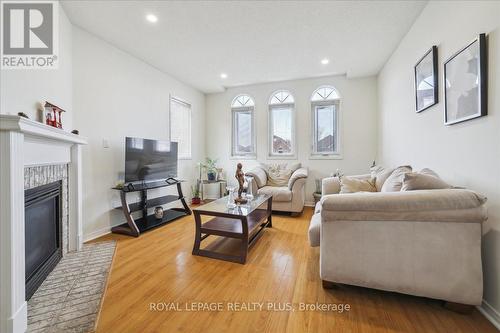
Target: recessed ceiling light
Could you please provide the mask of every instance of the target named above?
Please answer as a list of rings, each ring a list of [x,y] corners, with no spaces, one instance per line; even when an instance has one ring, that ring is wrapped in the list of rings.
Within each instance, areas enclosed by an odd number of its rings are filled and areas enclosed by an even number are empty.
[[[225,73],[221,73],[220,76],[220,78],[225,79],[229,76]]]
[[[329,59],[325,58],[321,60],[321,64],[325,65],[329,63]]]
[[[158,21],[158,17],[152,14],[148,14],[146,17],[146,19],[150,22],[154,23]]]

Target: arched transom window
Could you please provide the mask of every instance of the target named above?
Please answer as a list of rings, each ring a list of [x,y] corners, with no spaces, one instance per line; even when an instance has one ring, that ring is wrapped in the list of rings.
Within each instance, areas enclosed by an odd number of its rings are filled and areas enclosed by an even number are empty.
[[[288,91],[284,90],[282,90],[275,92],[271,97],[269,103],[270,105],[283,104],[293,104],[294,102],[294,98],[292,94]]]
[[[232,156],[254,158],[256,154],[255,134],[254,117],[254,100],[249,95],[243,94],[235,97],[231,103],[232,119]]]
[[[311,101],[323,101],[339,99],[340,98],[335,88],[330,86],[322,86],[315,90],[312,96]]]
[[[234,98],[231,105],[232,108],[247,107],[252,107],[254,106],[254,102],[252,98],[248,95],[242,94],[243,95],[239,95]]]
[[[339,121],[340,97],[336,89],[331,86],[321,86],[313,92],[311,99],[312,131],[311,158],[334,158],[340,156],[339,137]]]
[[[284,158],[296,158],[295,130],[294,97],[290,92],[285,90],[279,90],[272,94],[269,100],[269,157]]]

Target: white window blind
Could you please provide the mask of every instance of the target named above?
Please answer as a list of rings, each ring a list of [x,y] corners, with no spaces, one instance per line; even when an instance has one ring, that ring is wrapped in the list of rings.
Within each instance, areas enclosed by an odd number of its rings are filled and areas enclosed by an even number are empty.
[[[178,159],[191,159],[191,105],[178,99],[171,97],[170,102],[170,140],[174,142],[178,142]]]
[[[272,95],[269,102],[269,157],[280,157],[293,158],[295,155],[295,135],[294,112],[294,98],[288,91],[280,90]]]
[[[255,142],[254,115],[254,103],[252,98],[247,95],[238,95],[233,101],[231,105],[232,113],[232,123],[233,121],[232,130],[233,133],[232,138],[232,156],[246,156],[253,157],[256,155]]]
[[[325,156],[339,155],[339,127],[338,114],[340,98],[335,88],[330,86],[320,86],[313,94],[311,98],[312,124],[312,148],[311,155],[320,157]]]

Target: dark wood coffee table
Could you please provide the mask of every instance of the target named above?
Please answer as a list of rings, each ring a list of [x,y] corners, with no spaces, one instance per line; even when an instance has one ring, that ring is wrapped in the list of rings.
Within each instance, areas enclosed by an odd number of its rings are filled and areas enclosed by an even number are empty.
[[[233,209],[227,208],[227,196],[194,209],[193,210],[196,225],[195,238],[192,254],[244,264],[246,260],[249,249],[262,234],[265,227],[272,227],[272,196],[260,194],[256,196],[253,200],[244,205],[239,205]],[[219,239],[213,242],[203,249],[200,248],[201,242],[211,235],[219,236]],[[209,221],[202,223],[201,219],[201,215],[214,216]],[[233,243],[232,246],[225,246],[225,243]],[[225,252],[215,251],[221,249],[226,250]]]

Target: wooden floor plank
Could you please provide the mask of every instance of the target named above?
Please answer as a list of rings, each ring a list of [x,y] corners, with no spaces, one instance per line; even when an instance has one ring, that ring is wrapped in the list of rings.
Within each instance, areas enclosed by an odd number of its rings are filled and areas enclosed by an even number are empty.
[[[440,301],[344,285],[332,290],[322,289],[319,274],[319,249],[308,247],[307,232],[312,209],[307,208],[301,216],[296,218],[282,215],[273,215],[273,228],[268,228],[250,251],[245,265],[191,255],[194,238],[194,218],[190,216],[146,233],[137,238],[111,234],[94,241],[117,239],[117,249],[98,325],[97,332],[229,332],[301,332],[379,332],[384,333],[407,332],[441,332],[486,333],[498,331],[475,309],[471,315],[458,314],[442,308]],[[150,302],[177,302],[183,310],[185,303],[198,302],[223,302],[225,310],[221,312],[197,311],[150,311]],[[347,303],[352,309],[344,312],[298,311],[299,303]],[[227,302],[255,302],[264,304],[263,311],[227,311]],[[288,303],[293,305],[295,311],[287,311],[283,306]],[[206,239],[207,244],[214,240]]]

